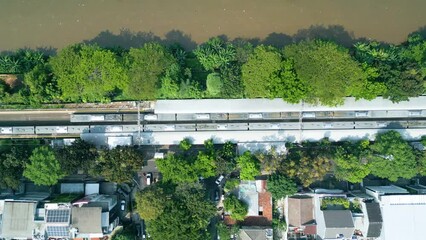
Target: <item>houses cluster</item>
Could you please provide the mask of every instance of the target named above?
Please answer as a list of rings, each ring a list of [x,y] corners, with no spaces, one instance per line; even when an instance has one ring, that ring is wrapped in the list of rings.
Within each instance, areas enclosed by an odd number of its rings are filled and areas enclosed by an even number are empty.
[[[287,231],[287,240],[309,239],[316,240],[335,239],[344,240],[348,239],[359,240],[417,240],[426,239],[423,230],[426,225],[426,195],[424,195],[426,187],[421,185],[409,186],[404,188],[393,185],[386,186],[365,186],[362,191],[355,191],[348,193],[336,191],[319,190],[312,193],[297,194],[288,198],[285,209],[288,226]]]
[[[266,180],[257,180],[255,181],[242,181],[234,191],[235,195],[248,206],[248,212],[244,220],[238,223],[241,226],[236,238],[243,240],[273,240],[273,231],[272,227],[273,211],[272,198],[271,193],[266,190]],[[224,220],[226,225],[233,225],[237,223],[225,212]]]
[[[82,184],[63,184],[60,190],[65,190],[62,194],[52,197],[48,195],[27,193],[14,195],[10,198],[4,197],[0,201],[0,239],[37,239],[42,240],[47,239],[51,240],[84,239],[103,239],[109,236],[118,225],[120,209],[117,195],[100,194],[99,189],[99,184]],[[73,193],[67,192],[67,190],[73,189]],[[83,188],[83,192],[79,191]]]

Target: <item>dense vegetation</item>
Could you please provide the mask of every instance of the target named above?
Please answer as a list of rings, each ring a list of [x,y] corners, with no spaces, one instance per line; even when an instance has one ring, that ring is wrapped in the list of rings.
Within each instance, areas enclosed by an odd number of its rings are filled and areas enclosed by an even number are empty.
[[[281,49],[263,45],[256,46],[244,41],[225,41],[219,38],[213,38],[189,52],[175,45],[167,47],[155,42],[145,44],[139,48],[124,49],[120,48],[110,49],[102,48],[96,45],[78,44],[69,46],[61,50],[57,55],[49,57],[30,50],[20,50],[14,53],[0,56],[0,73],[11,74],[18,74],[18,82],[11,86],[0,80],[0,103],[38,105],[45,103],[76,102],[107,102],[115,100],[140,100],[202,98],[281,98],[289,103],[307,102],[333,106],[341,104],[346,95],[371,100],[378,96],[382,96],[395,102],[403,101],[411,97],[419,96],[425,92],[426,63],[426,40],[418,34],[411,34],[406,42],[400,45],[389,45],[376,42],[359,42],[349,49],[330,41],[316,40],[307,40],[288,45]]]

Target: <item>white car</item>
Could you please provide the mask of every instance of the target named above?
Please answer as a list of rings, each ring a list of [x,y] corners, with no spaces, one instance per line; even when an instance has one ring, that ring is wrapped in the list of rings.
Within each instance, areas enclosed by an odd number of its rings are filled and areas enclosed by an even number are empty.
[[[146,183],[148,186],[151,185],[152,177],[152,173],[147,173],[146,176]]]
[[[223,174],[222,176],[221,174],[215,182],[217,185],[220,185],[224,178]]]
[[[126,204],[125,200],[122,200],[121,202],[121,206],[120,206],[122,211],[126,210],[125,209],[125,202]]]

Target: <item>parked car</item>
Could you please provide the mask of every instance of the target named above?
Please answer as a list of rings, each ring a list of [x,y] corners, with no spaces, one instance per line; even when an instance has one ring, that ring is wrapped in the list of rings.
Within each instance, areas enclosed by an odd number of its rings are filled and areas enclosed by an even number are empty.
[[[125,209],[126,200],[125,202],[125,200],[121,200],[121,205],[120,206],[122,211],[126,210]]]
[[[148,186],[151,185],[152,179],[152,173],[147,173],[146,176],[146,183]]]
[[[217,185],[220,185],[224,178],[223,174],[222,176],[221,174],[215,182]]]

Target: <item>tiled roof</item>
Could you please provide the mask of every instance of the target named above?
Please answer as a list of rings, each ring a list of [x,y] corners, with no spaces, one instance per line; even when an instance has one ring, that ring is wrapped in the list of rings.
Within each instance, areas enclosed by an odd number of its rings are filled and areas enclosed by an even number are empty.
[[[313,208],[313,198],[308,196],[294,196],[288,198],[288,217],[289,225],[295,227],[299,227],[306,224],[312,223],[314,219]]]

